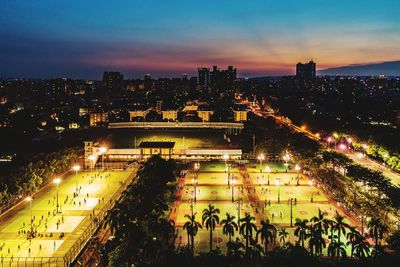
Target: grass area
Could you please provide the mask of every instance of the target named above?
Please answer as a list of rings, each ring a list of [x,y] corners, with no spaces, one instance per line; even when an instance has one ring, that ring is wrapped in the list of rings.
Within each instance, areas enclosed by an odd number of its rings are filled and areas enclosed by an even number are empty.
[[[217,146],[222,146],[226,147],[228,144],[226,140],[224,140],[224,133],[221,131],[192,130],[188,131],[182,130],[150,130],[152,131],[145,130],[129,129],[129,131],[121,129],[117,131],[113,131],[106,142],[109,142],[111,147],[135,147],[135,138],[137,147],[142,141],[155,141],[159,142],[162,141],[175,142],[175,149],[190,148],[214,148]]]
[[[57,187],[55,184],[47,187],[34,196],[32,202],[23,201],[8,212],[2,215],[0,226],[0,242],[2,246],[0,253],[1,257],[62,257],[71,247],[89,224],[91,220],[91,214],[96,215],[98,211],[117,191],[121,187],[121,183],[126,181],[131,172],[116,171],[104,172],[92,172],[81,171],[75,177],[75,174],[63,176],[58,188],[58,193],[59,213],[56,212],[57,208]],[[32,204],[32,228],[37,231],[36,236],[32,239],[28,239],[26,233],[30,231],[31,225],[30,204]],[[75,197],[76,188],[78,188],[79,194]],[[62,232],[65,236],[63,237],[59,236]]]
[[[330,203],[326,195],[305,175],[288,172],[283,164],[263,164],[264,169],[266,165],[278,172],[259,172],[257,163],[248,163],[246,167],[250,177],[249,181],[244,180],[239,172],[235,173],[237,179],[235,189],[235,200],[240,196],[243,200],[240,212],[241,218],[247,212],[256,217],[256,224],[260,227],[260,221],[267,218],[277,227],[288,227],[289,239],[294,243],[297,239],[293,235],[294,228],[290,228],[290,206],[289,198],[296,198],[296,205],[293,201],[292,214],[293,226],[296,218],[309,220],[318,214],[318,208],[328,213],[328,218],[332,218],[337,210],[344,215],[335,203]],[[220,219],[225,219],[227,211],[238,218],[238,202],[231,202],[231,190],[227,185],[227,174],[224,169],[224,162],[201,163],[201,168],[198,176],[197,197],[197,203],[193,205],[193,212],[197,213],[196,219],[200,222],[202,212],[210,203],[220,210]],[[185,179],[185,186],[182,192],[182,197],[178,204],[176,220],[181,238],[181,245],[185,245],[187,241],[186,233],[181,227],[186,221],[185,214],[191,215],[190,199],[194,196],[194,188],[191,181],[198,174],[190,172]],[[209,248],[209,231],[202,229],[195,239],[197,252],[207,252]],[[227,237],[222,234],[221,226],[217,226],[213,236],[214,249],[217,244],[222,250],[226,249]],[[278,179],[281,181],[279,186],[274,182]],[[343,234],[342,242],[348,242]],[[328,236],[324,237],[329,245]],[[350,223],[349,217],[346,222]],[[268,186],[268,176],[270,181]],[[280,201],[278,202],[278,192]],[[349,254],[350,248],[347,248]]]
[[[228,185],[228,173],[219,173],[215,172],[217,173],[199,173],[198,175],[194,173],[189,174],[185,178],[185,184],[192,185],[193,183],[193,178],[194,180],[197,176],[197,184],[200,185],[209,185],[207,184],[216,185]],[[239,178],[239,174],[235,173],[231,173],[229,177],[235,180],[235,184],[242,184],[242,180],[240,179]]]

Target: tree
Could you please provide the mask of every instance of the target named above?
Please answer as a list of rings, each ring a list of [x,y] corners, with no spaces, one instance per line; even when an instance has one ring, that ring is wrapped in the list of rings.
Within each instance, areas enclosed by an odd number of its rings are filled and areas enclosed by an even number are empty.
[[[340,244],[341,244],[341,234],[346,234],[346,229],[350,228],[350,226],[346,223],[345,222],[345,217],[341,215],[336,211],[336,213],[334,217],[335,224],[334,225],[334,230],[337,231],[337,243]]]
[[[238,221],[241,222],[239,232],[246,240],[246,247],[245,245],[246,250],[246,254],[248,253],[249,245],[250,238],[253,238],[253,232],[257,232],[257,228],[253,221],[255,221],[255,217],[250,215],[249,213],[245,213],[245,217],[242,218]]]
[[[350,231],[347,233],[346,237],[348,241],[346,245],[351,245],[351,257],[353,257],[354,253],[354,249],[356,245],[357,245],[359,241],[362,236],[361,233],[356,230],[356,227],[350,227]]]
[[[209,203],[208,208],[204,209],[202,215],[202,224],[206,226],[206,229],[210,231],[210,241],[209,239],[210,245],[210,253],[212,250],[212,234],[215,228],[217,223],[219,224],[219,218],[218,213],[219,215],[220,211],[221,210],[214,208],[214,206],[210,204]]]
[[[228,213],[226,213],[226,218],[222,220],[220,224],[223,225],[222,231],[223,229],[223,234],[228,236],[229,238],[229,242],[231,242],[232,235],[233,237],[235,233],[238,229],[238,226],[236,222],[233,220],[235,220],[235,216],[232,216]]]
[[[297,238],[298,236],[298,242],[300,242],[303,248],[305,240],[308,238],[308,230],[309,228],[307,219],[302,220],[297,218],[295,223],[296,229],[295,228],[294,234]]]
[[[188,238],[188,247],[190,244],[192,251],[193,254],[194,250],[194,237],[197,235],[199,227],[201,229],[202,229],[202,225],[198,222],[196,220],[196,213],[192,214],[194,215],[185,215],[185,218],[189,219],[187,220],[183,226],[183,229],[186,230]]]
[[[279,230],[278,234],[280,238],[279,240],[282,244],[282,246],[286,244],[286,238],[287,238],[289,234],[286,230],[287,229],[283,227]]]
[[[369,244],[366,240],[365,237],[360,234],[356,243],[354,246],[354,255],[358,258],[360,259],[368,257],[370,254],[370,248]]]
[[[265,255],[267,255],[268,249],[268,244],[273,242],[274,241],[276,237],[277,231],[276,227],[273,225],[269,223],[271,222],[267,219],[266,221],[261,221],[261,228],[257,230],[256,240],[258,240],[258,238],[259,234],[261,238],[261,242],[263,242],[264,243]]]
[[[328,256],[333,257],[331,258],[336,257],[339,259],[339,256],[343,257],[347,257],[346,256],[345,244],[341,242],[340,243],[334,240],[334,242],[330,243],[327,250]]]
[[[400,232],[399,230],[394,233],[394,234],[389,237],[388,242],[389,248],[397,252],[398,253],[400,253]]]
[[[325,240],[322,235],[322,230],[318,228],[310,228],[309,239],[308,246],[309,244],[310,251],[312,255],[320,256],[322,253],[323,248],[327,247],[326,246],[326,244]]]
[[[311,218],[310,221],[312,224],[312,226],[311,226],[314,230],[327,233],[327,231],[329,228],[329,226],[330,220],[324,217],[328,214],[326,212],[322,212],[319,208],[318,210],[318,215]]]
[[[388,232],[388,231],[387,227],[383,224],[379,218],[373,218],[368,222],[369,234],[370,236],[374,238],[375,246],[381,245],[379,244],[381,238],[382,240],[384,233]]]

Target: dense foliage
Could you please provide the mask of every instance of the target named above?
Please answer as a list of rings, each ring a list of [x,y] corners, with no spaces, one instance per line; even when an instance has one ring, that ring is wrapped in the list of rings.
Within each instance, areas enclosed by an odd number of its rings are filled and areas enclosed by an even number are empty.
[[[70,169],[72,164],[78,161],[80,152],[79,148],[67,148],[56,152],[43,154],[39,154],[31,158],[24,164],[20,167],[11,170],[0,179],[2,182],[0,185],[0,206],[6,206],[17,200],[19,195],[25,195],[33,193],[39,189],[42,186],[46,184],[57,175],[63,174]]]

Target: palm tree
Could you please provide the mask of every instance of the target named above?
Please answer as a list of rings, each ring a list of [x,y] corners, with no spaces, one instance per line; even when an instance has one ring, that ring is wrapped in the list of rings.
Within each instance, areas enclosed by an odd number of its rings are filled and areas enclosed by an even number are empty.
[[[285,230],[287,229],[283,227],[279,230],[278,234],[280,238],[279,240],[282,244],[282,246],[286,244],[286,241],[285,243],[287,236],[288,238],[289,233]]]
[[[294,232],[294,235],[298,237],[298,242],[301,242],[303,248],[304,246],[304,242],[308,237],[308,230],[309,228],[307,219],[302,220],[297,218],[295,224],[296,228]]]
[[[339,256],[346,257],[346,255],[345,244],[341,242],[341,243],[336,242],[338,241],[333,241],[333,242],[329,244],[327,252],[329,257],[338,257],[339,259]]]
[[[246,253],[248,253],[249,243],[250,238],[254,237],[253,236],[253,231],[256,232],[257,230],[257,226],[252,222],[255,221],[255,217],[250,215],[249,213],[245,213],[245,217],[242,218],[238,221],[241,222],[239,232],[246,240],[246,244],[245,249],[246,247]]]
[[[267,254],[268,250],[268,243],[271,242],[271,243],[275,240],[277,231],[276,227],[270,223],[269,219],[265,220],[267,221],[261,221],[261,228],[257,230],[256,240],[258,240],[258,237],[260,234],[261,238],[261,242],[264,242],[265,255]]]
[[[321,229],[316,228],[318,229],[311,228],[310,231],[309,237],[310,237],[308,244],[311,254],[314,255],[318,256],[322,254],[322,250],[326,247],[326,242],[322,235],[322,233]],[[315,250],[315,254],[314,252]]]
[[[351,257],[353,257],[354,253],[354,249],[356,245],[357,245],[359,241],[362,237],[361,233],[356,230],[356,227],[350,227],[350,231],[348,232],[346,236],[347,240],[348,240],[347,245],[351,245]]]
[[[189,219],[187,220],[183,226],[183,229],[186,230],[188,238],[188,245],[190,245],[192,249],[192,252],[194,252],[194,237],[197,235],[199,227],[201,229],[202,229],[202,225],[198,222],[196,221],[196,217],[195,219],[197,213],[192,214],[194,215],[185,215],[185,218]]]
[[[374,238],[375,246],[378,246],[380,241],[383,237],[384,233],[388,232],[388,231],[387,227],[383,224],[379,218],[373,218],[369,221],[368,225],[369,231],[369,235],[373,237]]]
[[[367,242],[365,237],[360,234],[358,241],[354,246],[354,253],[358,259],[369,257],[368,256],[370,255],[370,247],[368,242]]]
[[[205,208],[202,213],[202,222],[203,226],[205,223],[207,231],[208,230],[210,230],[210,241],[209,239],[210,245],[210,253],[212,250],[212,233],[216,226],[216,224],[219,224],[219,218],[218,213],[219,215],[220,211],[219,209],[214,207],[214,206],[210,204],[209,203],[208,208]]]
[[[322,232],[323,232],[327,233],[328,227],[329,229],[329,224],[330,220],[324,217],[327,216],[327,213],[322,211],[319,208],[318,211],[318,215],[311,218],[310,221],[312,223],[312,227],[317,230],[319,230]]]
[[[334,217],[335,224],[334,226],[334,230],[337,231],[338,235],[337,236],[337,243],[340,244],[341,242],[341,233],[346,234],[346,229],[350,228],[350,226],[346,223],[344,222],[345,218],[345,217],[341,215],[336,211],[336,213]]]
[[[243,243],[238,239],[240,238],[236,238],[236,241],[231,242],[233,241],[227,243],[228,256],[231,256],[237,261],[242,259],[244,255],[244,251],[243,251],[245,247]]]
[[[221,223],[219,224],[223,225],[222,231],[223,229],[223,234],[228,236],[229,238],[229,242],[231,242],[231,237],[234,236],[235,232],[236,231],[238,230],[238,226],[236,222],[233,220],[235,220],[235,216],[232,216],[228,213],[226,213],[226,219],[221,220]]]

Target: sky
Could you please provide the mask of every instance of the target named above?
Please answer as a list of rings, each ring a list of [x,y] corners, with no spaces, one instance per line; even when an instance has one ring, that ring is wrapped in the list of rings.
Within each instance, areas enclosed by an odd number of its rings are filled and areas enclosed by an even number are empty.
[[[238,68],[239,75],[244,77],[294,74],[296,62],[304,62],[312,59],[317,62],[317,68],[321,69],[353,64],[364,64],[400,60],[400,0],[281,0],[277,1],[267,0],[123,0],[107,1],[97,0],[0,0],[0,77],[48,78],[57,77],[66,77],[88,79],[100,79],[104,71],[121,71],[129,78],[136,78],[148,73],[155,77],[166,77],[179,76],[183,73],[195,76],[197,67],[219,65],[222,69],[231,64]]]

